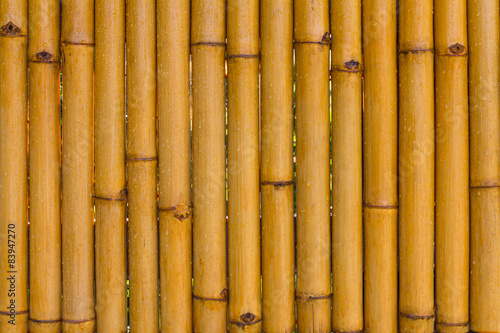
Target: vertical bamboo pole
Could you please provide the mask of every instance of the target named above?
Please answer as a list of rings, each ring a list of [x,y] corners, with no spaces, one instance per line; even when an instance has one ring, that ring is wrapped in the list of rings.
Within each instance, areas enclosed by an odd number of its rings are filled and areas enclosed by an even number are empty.
[[[28,50],[29,68],[29,84],[30,154],[29,158],[30,166],[30,303],[30,332],[60,332],[61,328],[61,235],[60,202],[60,66],[59,38],[60,6],[59,1],[51,0],[29,0],[29,46]]]
[[[229,308],[228,313],[230,332],[261,332],[262,311],[261,307],[260,236],[259,195],[259,25],[259,2],[255,0],[228,0],[227,27],[228,45],[227,51],[228,65],[228,173],[229,195],[228,199],[229,293]]]
[[[93,80],[94,58],[94,0],[69,0],[63,2],[61,45],[63,65],[63,136],[62,159],[62,207],[63,273],[63,293],[62,324],[63,332],[95,332],[94,262],[94,246],[93,157]]]
[[[127,332],[126,278],[126,200],[125,177],[125,24],[125,1],[95,0],[95,162],[96,250],[96,274],[97,332]]]
[[[467,4],[465,0],[435,1],[435,33],[436,135],[436,312],[436,332],[468,332],[469,328],[469,171],[469,141],[467,73]]]
[[[190,161],[190,113],[189,74],[190,32],[190,1],[159,0],[157,4],[158,19],[157,24],[158,51],[157,55],[158,71],[159,145],[159,175],[160,189],[159,206],[160,228],[161,330],[163,332],[192,332],[192,277],[191,258],[192,238]]]
[[[193,322],[194,332],[207,332],[222,333],[227,331],[226,316],[228,294],[227,283],[226,242],[225,158],[225,69],[224,62],[226,42],[225,17],[225,0],[212,1],[202,0],[193,0],[192,5],[191,42],[193,69],[193,206],[193,272],[194,276],[193,295]]]
[[[397,322],[397,216],[398,212],[397,181],[397,67],[396,44],[397,39],[396,20],[396,0],[363,0],[363,6],[364,98],[363,125],[364,179],[364,224],[365,270],[364,301],[365,331],[376,333],[398,333]]]
[[[332,139],[333,173],[332,255],[333,288],[332,298],[333,302],[332,327],[333,332],[357,332],[363,330],[363,248],[362,225],[362,80],[362,62],[361,0],[335,0],[331,2],[332,60]]]
[[[296,147],[297,203],[297,285],[296,295],[297,301],[298,332],[331,332],[331,251],[329,168],[329,51],[330,42],[328,2],[316,2],[308,0],[296,0],[294,4],[294,30],[296,69],[296,127],[297,143]]]
[[[293,0],[262,0],[261,5],[261,31],[262,81],[261,97],[262,105],[261,116],[261,169],[262,247],[263,310],[263,332],[295,332],[295,297],[294,215],[293,125]]]
[[[17,1],[3,1],[0,5],[0,150],[0,283],[0,331],[8,333],[13,332],[23,333],[28,331],[28,240],[27,217],[27,157],[26,153],[27,139],[27,102],[28,98],[27,79],[28,15],[28,0],[19,0]]]
[[[500,13],[498,0],[479,0],[477,1],[468,1],[469,72],[470,126],[470,180],[471,222],[470,330],[478,332],[488,332],[500,331],[500,309],[497,304],[500,294],[500,232],[500,124],[500,91],[499,87],[500,77],[500,51],[498,47],[500,43]]]
[[[156,9],[154,0],[128,0],[126,9],[127,71],[127,145],[126,149],[127,159],[128,214],[129,222],[129,267],[130,293],[129,300],[130,332],[159,332],[158,261],[157,188],[156,119]]]
[[[433,277],[434,261],[434,119],[434,98],[433,11],[432,0],[402,0],[399,4],[400,15],[399,36],[399,192],[400,199],[399,226],[399,320],[400,332],[434,332],[434,281]]]

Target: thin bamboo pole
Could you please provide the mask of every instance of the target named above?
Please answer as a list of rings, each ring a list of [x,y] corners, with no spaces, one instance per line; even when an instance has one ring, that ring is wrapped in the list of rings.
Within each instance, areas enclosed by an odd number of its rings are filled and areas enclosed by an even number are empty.
[[[228,103],[228,181],[229,191],[228,204],[229,290],[229,304],[228,315],[230,332],[261,332],[262,311],[261,296],[259,189],[259,19],[259,2],[255,0],[229,0],[227,13]]]
[[[126,9],[127,71],[127,145],[126,149],[127,159],[128,214],[129,226],[129,269],[130,291],[129,300],[130,332],[159,332],[158,261],[157,186],[156,113],[156,9],[154,0],[128,0]]]
[[[225,134],[225,67],[224,62],[226,42],[225,19],[225,0],[212,1],[202,0],[193,0],[192,5],[191,38],[193,90],[193,270],[194,277],[193,292],[193,322],[194,332],[208,332],[221,333],[226,332],[226,317],[228,294],[227,284],[226,209],[225,177],[226,173]]]
[[[296,72],[296,128],[297,142],[296,147],[297,203],[297,284],[296,288],[298,332],[331,332],[331,247],[329,169],[329,50],[330,43],[328,2],[316,2],[308,0],[296,0],[294,4],[294,29]]]
[[[488,332],[500,331],[500,311],[497,300],[500,296],[500,285],[496,282],[500,280],[500,166],[500,93],[499,85],[500,79],[499,49],[500,39],[499,27],[500,21],[499,0],[479,1],[468,1],[469,72],[470,138],[470,184],[471,222],[471,240],[470,313],[470,330],[478,332]]]
[[[63,131],[62,162],[62,210],[63,272],[63,293],[62,324],[63,332],[95,332],[94,262],[94,247],[93,156],[93,84],[94,50],[94,0],[85,1],[64,1],[62,9],[62,24],[61,45],[63,65]]]
[[[399,332],[434,332],[434,326],[434,233],[434,82],[434,73],[432,0],[402,0],[399,4],[400,21],[399,28],[399,194],[400,198],[399,227]]]
[[[0,331],[8,333],[13,332],[23,333],[28,331],[28,239],[27,216],[27,157],[26,153],[27,141],[27,103],[28,99],[27,78],[28,18],[28,0],[23,0],[17,1],[3,1],[0,5],[0,150],[0,282],[0,288],[3,292],[0,296]]]
[[[95,162],[95,198],[96,220],[95,234],[96,250],[96,274],[97,332],[127,332],[126,278],[126,205],[125,172],[125,19],[125,1],[95,0]]]
[[[28,50],[29,68],[29,120],[30,152],[29,156],[30,170],[30,280],[30,303],[29,324],[31,332],[60,332],[61,328],[61,231],[60,208],[60,65],[59,38],[59,1],[29,0],[29,46]]]
[[[261,55],[262,59],[261,94],[262,107],[261,112],[261,178],[262,236],[263,332],[295,332],[295,301],[294,210],[293,134],[293,0],[262,0],[261,5]]]
[[[364,244],[365,248],[364,321],[366,331],[376,333],[398,333],[397,322],[397,216],[398,212],[397,177],[397,70],[396,43],[397,39],[396,20],[396,0],[363,0],[363,44],[364,78],[363,144],[364,172]]]
[[[468,63],[467,54],[467,0],[435,1],[435,34],[436,134],[436,279],[436,332],[469,332],[469,327],[469,141],[467,70]]]
[[[158,70],[157,74],[159,119],[159,175],[160,189],[159,206],[160,228],[161,332],[192,332],[192,271],[191,262],[192,240],[192,217],[190,167],[191,158],[190,151],[190,100],[189,87],[190,19],[190,1],[159,0],[157,4],[158,19],[157,24],[158,51],[157,56]]]
[[[334,0],[331,4],[332,58],[332,121],[333,190],[332,235],[333,310],[332,317],[332,331],[337,332],[354,332],[363,330],[363,248],[362,223],[362,63],[361,0]]]

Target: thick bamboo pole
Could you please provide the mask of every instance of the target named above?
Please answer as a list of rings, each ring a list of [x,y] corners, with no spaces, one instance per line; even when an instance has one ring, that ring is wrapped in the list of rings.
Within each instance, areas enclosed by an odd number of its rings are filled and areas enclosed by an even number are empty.
[[[227,331],[226,318],[228,294],[227,284],[226,241],[226,194],[225,177],[226,173],[225,132],[225,67],[224,62],[226,42],[225,17],[225,0],[212,1],[202,0],[193,0],[192,4],[191,45],[193,68],[192,76],[193,82],[193,228],[193,272],[194,276],[193,295],[193,324],[194,332],[207,332],[222,333]]]
[[[296,72],[296,127],[297,143],[296,147],[297,203],[297,291],[296,289],[298,332],[331,332],[331,250],[329,168],[329,50],[330,43],[328,2],[316,2],[308,0],[296,0],[294,4],[294,29]]]
[[[365,331],[376,333],[398,333],[397,322],[397,216],[398,212],[397,179],[397,67],[396,44],[397,40],[396,19],[396,0],[363,0],[363,6],[364,98],[363,127],[364,189],[364,234],[365,238],[364,315]]]
[[[491,332],[500,331],[500,310],[498,306],[498,300],[500,296],[500,287],[497,282],[500,278],[500,153],[500,69],[499,65],[500,51],[498,47],[500,40],[499,26],[500,22],[499,1],[495,0],[468,1],[469,72],[470,138],[470,167],[471,237],[470,316],[470,330],[477,332]]]
[[[35,333],[44,332],[61,332],[61,231],[60,208],[60,69],[59,34],[60,13],[59,1],[29,0],[29,46],[28,50],[29,70],[29,113],[30,125],[29,129],[30,143],[30,237],[30,331]]]
[[[436,332],[469,332],[469,311],[469,140],[467,70],[468,63],[467,54],[467,13],[466,0],[435,1],[435,34],[436,134],[436,279]]]
[[[26,153],[27,139],[27,102],[28,98],[27,79],[28,17],[28,0],[19,0],[17,1],[3,1],[0,5],[0,150],[0,282],[0,288],[3,292],[0,296],[0,331],[8,333],[13,332],[23,333],[28,331],[28,239],[27,216],[27,157]]]
[[[362,72],[362,62],[361,0],[333,0],[331,4],[332,58],[332,133],[333,179],[332,246],[333,300],[332,328],[333,332],[355,332],[363,330],[363,248],[362,225]]]
[[[157,56],[158,70],[157,74],[159,119],[159,175],[160,189],[159,205],[160,229],[160,256],[161,332],[192,332],[192,269],[191,265],[192,233],[192,219],[190,167],[191,158],[190,151],[190,114],[189,73],[190,33],[190,1],[158,0],[157,5],[158,20],[157,25],[158,51]]]
[[[262,75],[261,104],[261,173],[262,241],[263,331],[271,333],[276,332],[295,332],[295,297],[294,215],[293,126],[293,0],[262,0],[261,5],[261,48]]]
[[[399,28],[399,195],[400,199],[399,226],[399,332],[434,332],[434,281],[433,277],[434,261],[434,119],[434,73],[432,0],[402,0],[399,4],[400,21]]]
[[[157,183],[156,116],[156,9],[154,0],[128,0],[126,9],[127,71],[127,145],[126,149],[127,161],[128,212],[129,228],[129,269],[130,291],[129,302],[130,332],[159,332],[158,261]]]
[[[95,332],[94,262],[94,230],[93,173],[94,169],[93,158],[93,127],[94,123],[93,102],[94,38],[94,0],[78,1],[63,1],[61,45],[63,65],[63,136],[62,159],[62,217],[63,293],[62,324],[63,332]]]
[[[126,282],[126,200],[125,177],[125,54],[125,1],[95,0],[95,162],[95,195],[96,217],[95,239],[96,245],[96,276],[97,332],[126,332],[127,326]]]
[[[229,304],[228,315],[230,332],[261,332],[262,311],[261,296],[259,192],[259,2],[255,0],[229,0],[227,16],[228,100],[228,173],[229,195],[228,199],[229,293]]]

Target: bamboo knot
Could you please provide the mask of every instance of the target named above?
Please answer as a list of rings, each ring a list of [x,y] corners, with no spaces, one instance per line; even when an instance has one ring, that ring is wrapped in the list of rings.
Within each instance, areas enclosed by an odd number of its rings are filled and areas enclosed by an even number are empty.
[[[344,63],[344,67],[348,70],[351,71],[359,70],[361,64],[353,59],[349,61]]]
[[[2,33],[7,35],[11,35],[16,36],[14,35],[19,35],[21,31],[21,29],[12,22],[10,20],[9,22],[2,26],[1,29]]]
[[[459,43],[457,43],[450,46],[449,46],[448,50],[449,50],[451,54],[456,55],[462,55],[465,51],[465,46]]]
[[[184,221],[186,219],[191,215],[191,208],[187,205],[185,203],[181,202],[181,203],[174,207],[174,217],[180,221]]]
[[[330,44],[331,40],[330,34],[327,32],[326,31],[322,38],[322,42],[325,43]]]
[[[51,53],[45,51],[41,51],[36,54],[36,57],[37,61],[46,62],[50,62],[52,60],[53,56]]]
[[[256,317],[253,313],[248,312],[240,316],[240,319],[245,323],[250,323],[254,321]]]

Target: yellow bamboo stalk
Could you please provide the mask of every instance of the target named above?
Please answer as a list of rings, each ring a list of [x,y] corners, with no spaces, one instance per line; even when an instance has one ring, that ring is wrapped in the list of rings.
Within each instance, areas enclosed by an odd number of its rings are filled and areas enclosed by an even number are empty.
[[[229,294],[229,304],[228,315],[230,332],[261,332],[262,311],[261,296],[259,189],[259,19],[259,2],[255,0],[229,0],[227,7],[227,25],[228,91],[228,167],[229,195],[228,200]]]
[[[396,5],[396,0],[363,0],[363,7],[364,105],[363,119],[364,197],[364,223],[365,249],[364,322],[366,331],[376,333],[398,333],[397,320],[397,216],[398,212],[397,179],[397,108]]]
[[[362,63],[361,0],[334,0],[331,4],[332,58],[332,126],[333,186],[332,241],[333,302],[332,327],[333,332],[355,332],[363,330],[363,249],[362,226],[362,73]]]
[[[154,0],[128,0],[126,9],[127,69],[127,145],[126,149],[127,159],[128,214],[129,224],[129,269],[130,291],[129,302],[130,332],[159,332],[158,261],[157,189],[156,114],[156,9]]]
[[[435,6],[435,34],[436,134],[436,312],[436,332],[469,332],[469,179],[469,139],[467,73],[467,9],[465,0],[455,0],[453,1],[436,1]]]
[[[29,46],[28,50],[29,70],[29,120],[30,152],[29,156],[30,168],[30,304],[29,324],[31,332],[61,332],[61,227],[60,212],[60,63],[59,40],[59,1],[29,0]]]
[[[432,0],[401,0],[400,3],[399,48],[399,193],[400,199],[399,224],[399,332],[434,332],[434,279],[433,275],[434,263],[434,114],[434,73]]]
[[[96,217],[95,239],[96,245],[96,270],[97,332],[127,332],[126,278],[126,200],[125,177],[125,54],[125,1],[95,0],[95,162],[95,195]]]
[[[261,60],[262,64],[261,91],[261,166],[262,248],[262,257],[263,331],[271,333],[276,332],[295,332],[295,297],[294,215],[293,126],[293,1],[287,0],[276,1],[270,0],[262,0],[261,5]]]
[[[227,284],[226,241],[226,207],[225,122],[225,68],[224,63],[226,40],[225,21],[225,0],[212,1],[202,0],[193,0],[192,5],[191,37],[193,93],[193,270],[194,277],[193,292],[193,324],[194,332],[207,332],[222,333],[227,331],[226,318],[228,294]]]
[[[23,0],[17,1],[3,1],[0,5],[0,151],[0,285],[2,292],[0,296],[0,331],[8,333],[14,332],[23,333],[28,331],[28,239],[27,216],[27,157],[26,153],[27,141],[27,103],[28,99],[27,78],[28,18],[28,0]]]
[[[498,305],[500,294],[500,287],[497,282],[500,278],[500,188],[500,91],[499,87],[500,77],[499,51],[500,35],[499,30],[500,16],[498,0],[488,1],[468,1],[469,72],[470,126],[470,190],[471,216],[470,303],[470,330],[478,332],[491,332],[500,331],[500,313]]]
[[[157,74],[159,119],[159,171],[160,193],[159,202],[160,232],[160,273],[161,307],[161,332],[192,332],[192,269],[191,265],[192,231],[192,218],[190,168],[191,157],[190,152],[190,99],[189,88],[190,20],[190,1],[159,0],[157,4],[158,19],[157,24],[158,51],[157,56],[158,70]]]
[[[94,262],[94,230],[93,173],[94,169],[93,158],[93,80],[94,58],[94,0],[84,1],[64,1],[62,11],[62,24],[61,45],[63,65],[63,135],[62,158],[62,208],[63,272],[63,291],[62,326],[63,332],[95,332]]]
[[[297,203],[297,285],[296,289],[298,332],[331,332],[331,251],[329,168],[329,50],[330,42],[328,2],[316,2],[308,0],[296,0],[294,4],[294,29],[296,72],[296,127],[297,143],[296,147]]]

